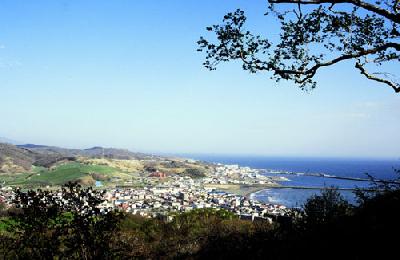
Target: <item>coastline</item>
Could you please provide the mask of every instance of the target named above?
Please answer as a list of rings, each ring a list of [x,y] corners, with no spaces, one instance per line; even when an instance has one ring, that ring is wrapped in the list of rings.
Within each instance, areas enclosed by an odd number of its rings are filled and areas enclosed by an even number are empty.
[[[265,184],[253,185],[233,184],[208,184],[203,186],[206,188],[211,188],[229,193],[231,193],[246,197],[246,198],[250,198],[251,194],[255,193],[262,190],[270,188],[280,188],[280,184]]]
[[[268,189],[290,189],[313,190],[320,190],[335,189],[343,191],[353,191],[357,188],[349,188],[327,187],[318,187],[296,186],[289,186],[277,184],[250,185],[230,184],[209,184],[204,186],[206,188],[213,188],[213,189],[229,193],[236,194],[250,199],[251,195],[263,190]],[[362,189],[368,191],[375,191],[372,189]]]
[[[351,163],[343,163],[340,165],[343,169],[330,168],[332,163],[330,162],[317,162],[309,166],[309,162],[307,162],[307,168],[304,168],[304,163],[294,164],[288,164],[287,166],[275,165],[267,166],[271,168],[284,169],[291,169],[284,172],[275,172],[278,174],[269,173],[266,167],[268,160],[261,162],[252,163],[249,160],[245,161],[238,159],[227,161],[217,159],[212,161],[220,161],[219,166],[224,166],[230,170],[229,166],[234,169],[243,167],[266,177],[275,183],[258,184],[260,183],[250,181],[245,184],[237,184],[227,181],[223,184],[211,183],[204,184],[204,188],[213,189],[217,191],[234,194],[248,198],[252,198],[263,202],[281,204],[290,207],[293,203],[302,204],[306,198],[314,194],[319,194],[323,190],[337,189],[348,200],[352,203],[356,203],[353,191],[360,189],[367,191],[375,191],[374,187],[370,185],[370,180],[362,177],[366,174],[360,171],[365,171]],[[373,166],[371,172],[384,173],[382,179],[388,176],[385,169],[377,171]],[[222,172],[222,176],[229,176],[229,174]],[[317,173],[325,171],[329,173]],[[250,178],[257,178],[257,175]],[[342,172],[350,173],[347,175]]]

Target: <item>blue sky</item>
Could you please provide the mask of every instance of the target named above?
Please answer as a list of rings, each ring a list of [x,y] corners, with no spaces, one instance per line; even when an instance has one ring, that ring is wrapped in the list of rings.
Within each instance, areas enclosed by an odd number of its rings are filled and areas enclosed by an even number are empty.
[[[136,151],[172,153],[211,153],[286,156],[395,157],[400,155],[400,97],[387,87],[367,80],[354,71],[351,62],[318,72],[319,87],[310,93],[303,92],[290,83],[277,84],[269,79],[267,74],[250,75],[234,63],[224,64],[211,73],[202,67],[204,55],[197,52],[196,42],[201,35],[206,35],[205,27],[221,21],[224,14],[239,7],[247,12],[249,28],[276,37],[278,29],[273,22],[262,15],[266,9],[265,1],[202,0],[168,1],[54,1],[12,1],[2,0],[0,6],[0,136],[32,143],[82,148],[97,145],[126,148]]]

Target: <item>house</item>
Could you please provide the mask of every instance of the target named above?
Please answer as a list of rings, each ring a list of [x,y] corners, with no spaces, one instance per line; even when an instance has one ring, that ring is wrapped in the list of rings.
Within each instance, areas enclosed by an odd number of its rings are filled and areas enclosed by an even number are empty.
[[[159,171],[157,171],[152,173],[148,176],[151,177],[160,178],[164,178],[168,176],[164,173]]]

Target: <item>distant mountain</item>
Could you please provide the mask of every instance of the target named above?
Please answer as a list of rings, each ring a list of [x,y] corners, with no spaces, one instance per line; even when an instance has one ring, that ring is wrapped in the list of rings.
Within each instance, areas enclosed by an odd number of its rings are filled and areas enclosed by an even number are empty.
[[[86,149],[70,149],[51,146],[39,145],[27,144],[25,145],[18,145],[18,147],[28,149],[43,155],[61,156],[74,157],[82,156],[83,157],[92,157],[99,158],[103,157],[107,158],[127,160],[130,159],[143,159],[151,157],[150,155],[139,153],[132,152],[126,149],[105,148],[98,146]]]
[[[18,144],[22,144],[22,142],[21,142],[7,138],[3,137],[0,137],[0,143],[4,143],[16,145]]]
[[[88,149],[80,150],[80,153],[85,156],[92,157],[103,157],[117,159],[144,159],[149,157],[150,155],[145,154],[141,153],[135,153],[130,151],[126,149],[106,148],[100,147],[96,146],[98,147],[93,147]]]
[[[28,144],[20,144],[15,146],[17,146],[17,147],[30,149],[35,148],[45,148],[49,146],[44,145]]]
[[[101,158],[105,158],[125,160],[134,159],[140,160],[143,159],[149,159],[160,158],[151,155],[140,153],[135,153],[126,149],[106,148],[100,147],[98,146],[86,149],[70,149],[52,146],[40,145],[32,144],[14,145],[6,143],[0,143],[0,172],[16,172],[29,171],[33,165],[39,166],[50,167],[56,163],[62,161],[74,161],[78,157]]]

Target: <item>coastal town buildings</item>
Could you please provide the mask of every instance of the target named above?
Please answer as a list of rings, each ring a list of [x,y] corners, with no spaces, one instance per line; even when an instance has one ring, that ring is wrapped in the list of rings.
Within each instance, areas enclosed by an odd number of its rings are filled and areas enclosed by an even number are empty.
[[[281,205],[265,204],[247,197],[232,193],[220,191],[212,185],[252,185],[275,184],[270,178],[263,175],[257,170],[246,167],[241,167],[237,165],[226,165],[218,164],[203,178],[194,178],[177,174],[173,176],[168,176],[164,173],[158,171],[150,173],[147,177],[142,177],[143,183],[147,184],[142,187],[116,187],[112,188],[108,187],[104,196],[104,202],[99,206],[104,212],[114,209],[118,209],[128,213],[135,214],[146,217],[155,217],[169,220],[175,214],[181,212],[187,212],[196,209],[204,209],[208,208],[217,209],[224,209],[234,213],[239,217],[252,220],[260,218],[271,221],[272,217],[285,215],[291,210]],[[13,194],[11,187],[3,187],[0,194],[0,200],[11,205]]]

